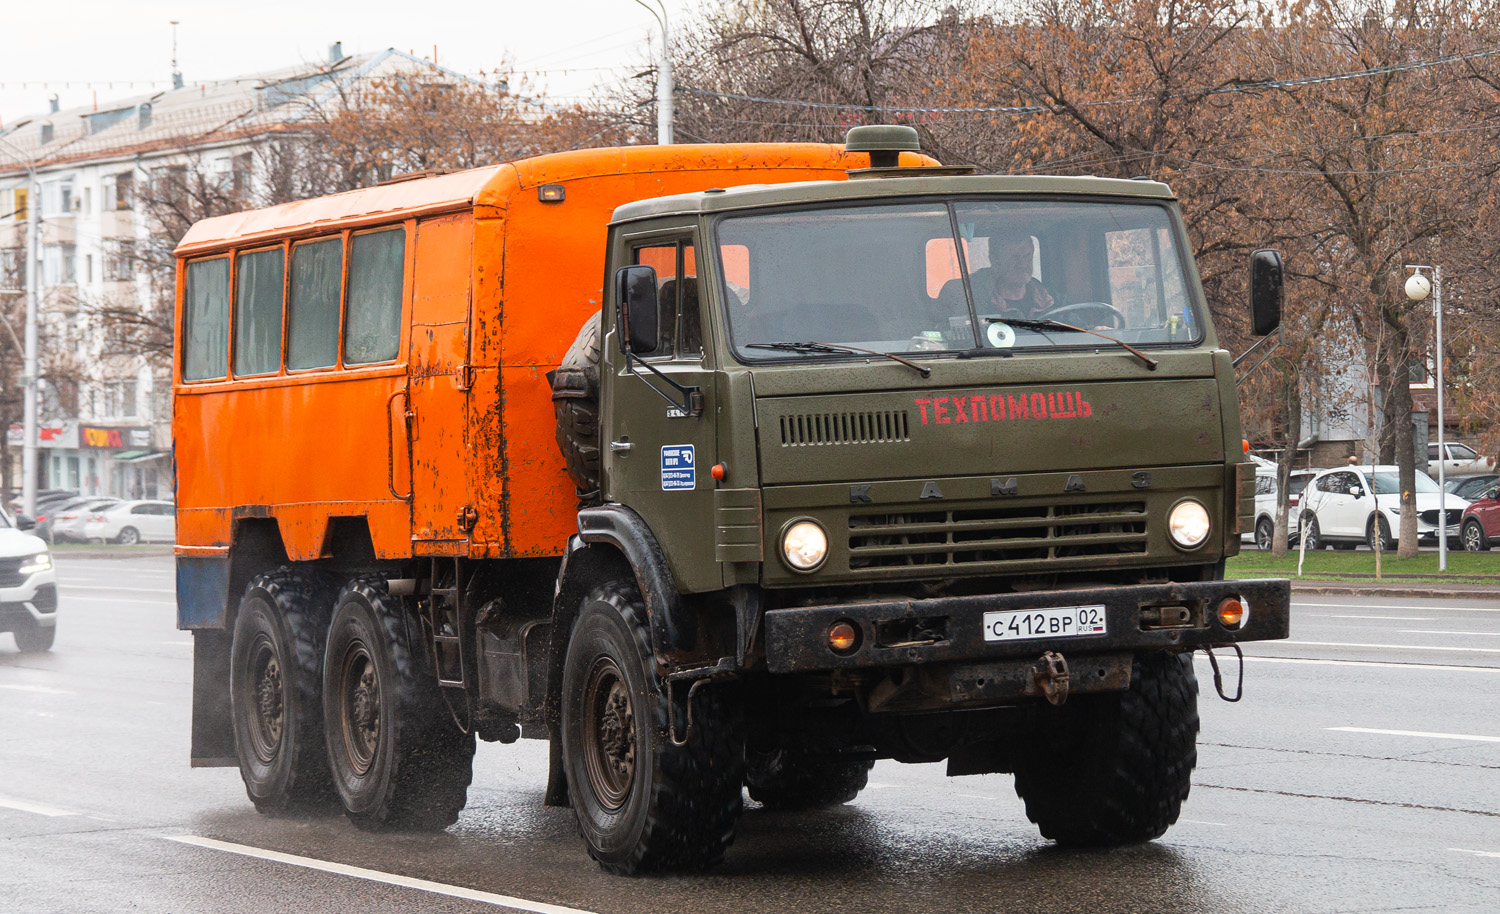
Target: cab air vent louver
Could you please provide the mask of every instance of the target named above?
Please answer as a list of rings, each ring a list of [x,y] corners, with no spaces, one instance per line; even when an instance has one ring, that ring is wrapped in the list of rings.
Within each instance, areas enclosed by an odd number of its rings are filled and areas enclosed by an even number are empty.
[[[906,411],[872,411],[868,412],[806,414],[784,416],[780,418],[781,443],[783,447],[905,442],[910,440],[908,418]]]

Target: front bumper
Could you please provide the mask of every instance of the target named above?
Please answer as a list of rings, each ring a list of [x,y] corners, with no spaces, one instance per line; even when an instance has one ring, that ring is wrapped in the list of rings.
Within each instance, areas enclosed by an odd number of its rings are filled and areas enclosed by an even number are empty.
[[[58,601],[57,595],[55,571],[49,570],[32,574],[13,586],[0,586],[0,632],[11,632],[22,626],[48,628],[55,626]]]
[[[1181,583],[861,603],[771,610],[765,613],[767,667],[772,674],[905,666],[932,663],[1034,658],[1049,650],[1072,656],[1111,652],[1182,651],[1200,647],[1289,637],[1290,582],[1282,578]],[[1107,621],[1105,634],[986,642],[982,622],[985,612],[1029,610],[1102,604]],[[1239,595],[1250,605],[1249,617],[1240,629],[1229,629],[1220,623],[1214,610],[1222,598]],[[828,629],[840,620],[852,623],[860,637],[850,653],[838,654],[829,646]],[[1186,609],[1186,623],[1168,626],[1146,621],[1148,616],[1168,617]]]

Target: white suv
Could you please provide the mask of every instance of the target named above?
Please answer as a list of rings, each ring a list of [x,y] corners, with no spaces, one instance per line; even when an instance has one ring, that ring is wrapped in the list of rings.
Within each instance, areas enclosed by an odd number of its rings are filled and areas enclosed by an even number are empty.
[[[1352,549],[1362,543],[1373,546],[1377,535],[1384,550],[1393,549],[1396,542],[1394,533],[1400,530],[1400,493],[1398,467],[1389,465],[1371,466],[1365,465],[1319,471],[1304,491],[1300,506],[1304,523],[1304,535],[1307,550],[1321,549],[1324,545]],[[1439,529],[1438,513],[1440,489],[1430,477],[1418,470],[1415,480],[1418,542],[1435,543]],[[1447,534],[1456,543],[1461,517],[1469,502],[1450,493],[1446,496]]]
[[[0,632],[12,632],[18,648],[26,653],[50,650],[54,642],[58,602],[55,573],[47,544],[40,538],[17,529],[9,516],[0,511]]]
[[[1273,465],[1258,465],[1256,483],[1254,541],[1259,550],[1270,551],[1279,502],[1277,487],[1277,467]],[[1288,520],[1288,544],[1294,546],[1298,542],[1299,528],[1299,500],[1305,488],[1318,471],[1306,469],[1290,471],[1287,498],[1289,503]]]

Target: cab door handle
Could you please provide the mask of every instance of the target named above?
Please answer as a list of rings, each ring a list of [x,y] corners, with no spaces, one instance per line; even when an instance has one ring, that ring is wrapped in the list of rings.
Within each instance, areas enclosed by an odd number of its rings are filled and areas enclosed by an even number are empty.
[[[634,446],[630,441],[612,441],[609,445],[611,452],[622,453],[632,450]]]

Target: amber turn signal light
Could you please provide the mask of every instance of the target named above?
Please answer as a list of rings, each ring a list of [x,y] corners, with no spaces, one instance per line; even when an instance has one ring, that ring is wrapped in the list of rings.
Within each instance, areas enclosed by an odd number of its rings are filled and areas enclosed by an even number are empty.
[[[1250,450],[1250,446],[1247,439],[1242,439],[1242,447],[1243,453],[1248,454]]]
[[[848,621],[840,621],[835,623],[830,627],[828,636],[831,649],[837,653],[847,653],[855,649],[858,643],[858,633],[854,626]]]
[[[710,474],[715,481],[723,481],[727,475],[727,465],[723,463],[717,463],[711,467]]]
[[[1218,609],[1218,618],[1225,627],[1235,629],[1240,628],[1247,616],[1247,607],[1238,597],[1229,597],[1220,602]]]

